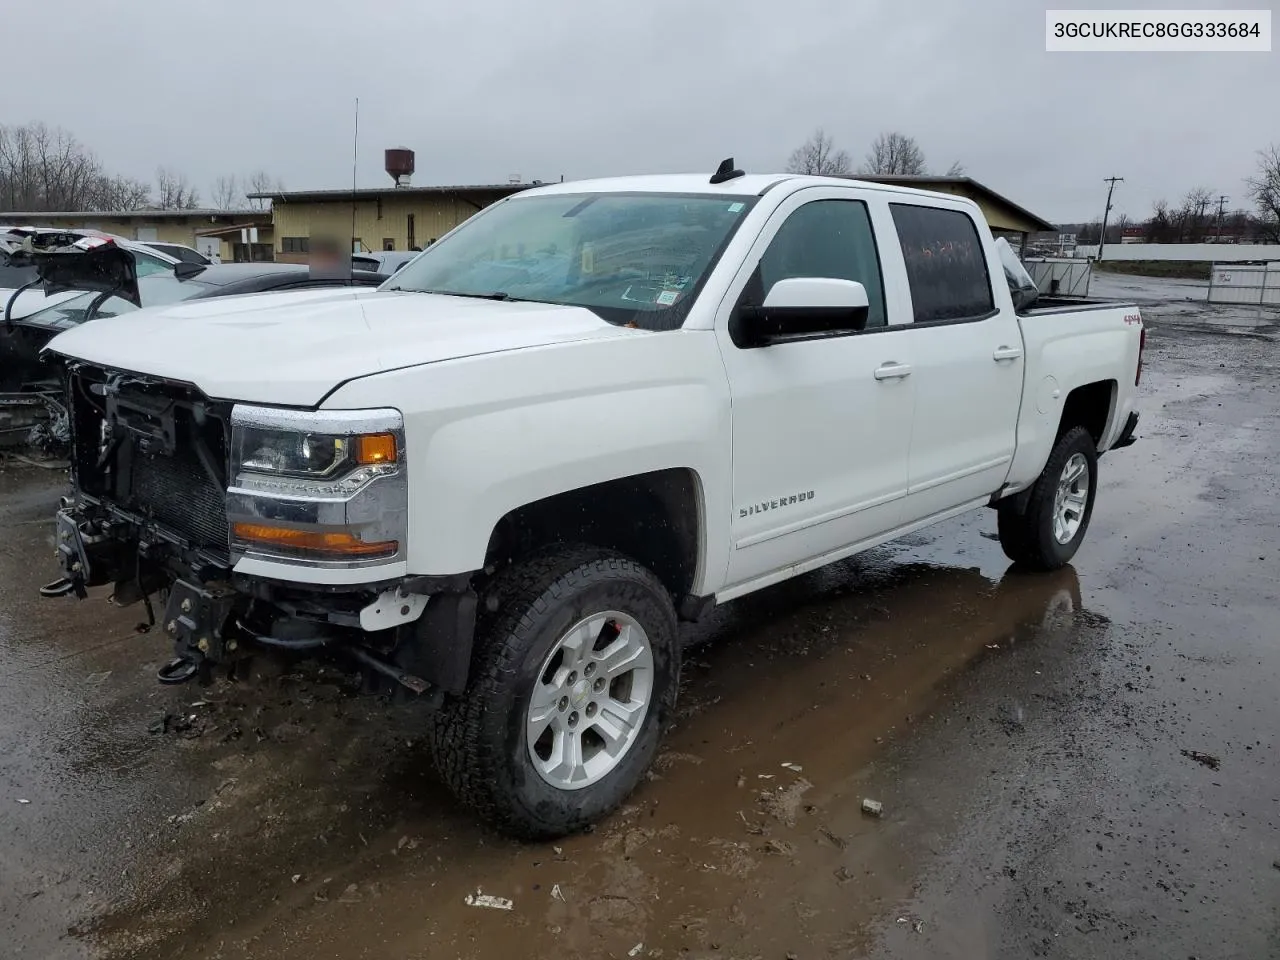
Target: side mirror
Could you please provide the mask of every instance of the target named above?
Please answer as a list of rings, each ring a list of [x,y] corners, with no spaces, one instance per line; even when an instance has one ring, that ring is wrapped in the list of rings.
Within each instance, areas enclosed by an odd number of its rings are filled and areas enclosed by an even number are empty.
[[[859,282],[833,278],[801,277],[780,280],[773,285],[761,306],[744,306],[739,308],[732,331],[734,342],[741,347],[754,347],[861,331],[865,328],[869,311],[869,300],[865,287]]]

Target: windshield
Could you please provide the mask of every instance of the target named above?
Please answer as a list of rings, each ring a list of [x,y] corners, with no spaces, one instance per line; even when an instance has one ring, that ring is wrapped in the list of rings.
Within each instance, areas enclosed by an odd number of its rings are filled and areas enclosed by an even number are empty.
[[[141,302],[144,307],[165,305],[192,298],[213,289],[212,285],[195,280],[179,281],[171,274],[156,274],[139,278],[138,285]],[[22,319],[25,323],[60,329],[70,328],[84,322],[85,312],[100,294],[91,291],[33,313]],[[134,311],[138,308],[123,298],[112,296],[101,304],[94,315],[95,319]]]
[[[677,329],[707,274],[756,198],[646,193],[604,193],[516,197],[492,206],[424,252],[398,272],[383,289],[554,303],[585,307],[610,322],[652,329]]]

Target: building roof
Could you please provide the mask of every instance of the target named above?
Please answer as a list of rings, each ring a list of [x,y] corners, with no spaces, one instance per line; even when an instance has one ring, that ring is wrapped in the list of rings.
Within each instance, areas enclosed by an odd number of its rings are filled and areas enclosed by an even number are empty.
[[[505,196],[542,184],[539,180],[532,183],[463,185],[389,187],[348,189],[329,189],[302,191],[279,191],[249,194],[249,199],[269,199],[275,202],[320,202],[382,199],[393,196],[472,194],[486,194]]]
[[[143,209],[108,211],[100,210],[0,212],[0,222],[8,223],[19,220],[113,218],[175,219],[201,217],[214,218],[240,218],[244,217],[269,218],[271,214],[270,210],[229,210],[201,208],[197,209]]]
[[[394,187],[267,192],[248,195],[250,199],[269,199],[275,202],[349,202],[353,200],[376,200],[396,196],[486,194],[501,198],[534,187],[545,187],[568,192],[584,189],[596,189],[609,185],[621,190],[629,184],[639,184],[639,188],[657,189],[660,181],[671,189],[690,189],[693,184],[702,192],[709,192],[706,174],[691,175],[666,175],[661,177],[617,178],[548,184],[537,181],[530,183]],[[944,192],[959,192],[1003,209],[1035,230],[1055,230],[1054,225],[968,176],[889,175],[851,175],[844,178],[878,184]],[[728,193],[754,195],[781,180],[790,178],[786,175],[747,175],[720,185],[718,189]]]
[[[1037,230],[1056,231],[1056,226],[970,177],[966,176],[895,175],[855,174],[845,178],[889,185],[898,185],[923,189],[934,187],[959,187],[967,190],[972,195],[981,195],[993,202],[1004,206],[1029,222]]]

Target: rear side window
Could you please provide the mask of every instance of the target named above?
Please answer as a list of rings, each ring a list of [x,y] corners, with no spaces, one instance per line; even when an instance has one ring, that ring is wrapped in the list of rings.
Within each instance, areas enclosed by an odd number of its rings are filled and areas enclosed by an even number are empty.
[[[958,211],[904,204],[890,204],[905,262],[916,323],[980,319],[992,313],[994,305],[988,270],[977,229],[968,215]]]
[[[796,278],[822,278],[843,279],[862,283],[867,292],[869,309],[866,327],[870,329],[886,325],[886,318],[879,260],[866,206],[861,201],[829,199],[808,202],[790,214],[770,243],[759,263],[759,297],[763,298],[778,280]]]

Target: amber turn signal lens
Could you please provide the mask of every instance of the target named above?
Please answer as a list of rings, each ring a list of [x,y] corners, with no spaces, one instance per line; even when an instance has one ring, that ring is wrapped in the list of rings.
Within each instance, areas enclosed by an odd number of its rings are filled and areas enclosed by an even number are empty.
[[[355,458],[357,463],[364,465],[395,463],[397,459],[397,450],[395,436],[389,433],[361,435],[354,438]]]
[[[236,540],[295,552],[334,556],[359,557],[387,556],[395,554],[399,546],[397,541],[366,542],[351,533],[343,531],[329,532],[305,531],[260,524],[238,522],[233,525],[233,535]]]

